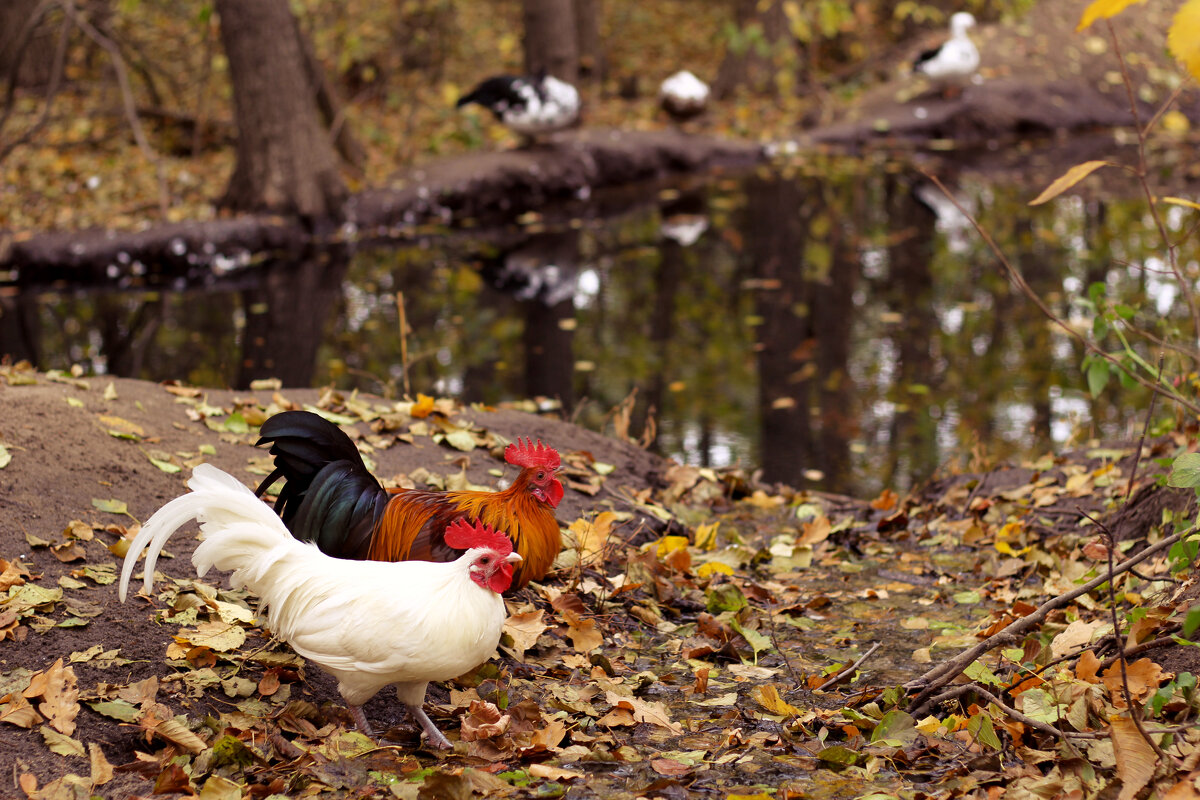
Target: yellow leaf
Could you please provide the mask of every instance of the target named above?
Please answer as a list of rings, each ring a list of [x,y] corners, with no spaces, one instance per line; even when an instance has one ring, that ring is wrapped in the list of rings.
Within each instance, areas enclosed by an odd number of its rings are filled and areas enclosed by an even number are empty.
[[[780,696],[776,687],[770,684],[765,684],[756,688],[752,693],[752,697],[764,708],[770,713],[785,716],[799,716],[803,714],[803,710],[792,705]]]
[[[1191,124],[1187,116],[1178,110],[1171,110],[1164,114],[1161,121],[1161,125],[1166,132],[1179,134],[1184,133],[1190,130]]]
[[[694,537],[695,546],[701,550],[709,551],[716,549],[716,534],[720,525],[720,520],[707,524],[699,525],[696,529]]]
[[[696,573],[698,577],[703,578],[715,573],[720,573],[728,575],[734,574],[734,570],[729,566],[723,563],[714,561],[705,563],[700,566]]]
[[[1011,556],[1017,556],[1022,555],[1028,552],[1032,549],[1032,546],[1027,546],[1016,551],[1008,542],[1002,541],[997,541],[994,546],[997,551],[1003,554]]]
[[[1181,198],[1168,196],[1168,197],[1158,198],[1161,202],[1174,205],[1182,206],[1198,210],[1200,210],[1200,203],[1198,203]]]
[[[1115,16],[1134,3],[1144,3],[1146,0],[1095,0],[1085,9],[1076,31],[1081,31],[1087,28],[1097,19],[1109,19]]]
[[[916,729],[928,736],[936,734],[942,727],[942,723],[937,717],[931,716],[927,716],[916,724]]]
[[[1167,36],[1168,49],[1177,60],[1181,61],[1194,78],[1200,79],[1200,0],[1188,0],[1179,9],[1173,20]]]
[[[601,561],[612,532],[612,525],[616,518],[616,513],[609,511],[603,511],[590,521],[583,518],[579,518],[569,526],[569,531],[574,534],[579,553],[580,562],[584,567]]]
[[[1102,160],[1095,160],[1082,163],[1074,166],[1048,186],[1037,198],[1029,203],[1030,206],[1042,204],[1056,197],[1082,180],[1096,170],[1110,163]]]
[[[669,535],[662,538],[657,545],[657,554],[660,559],[675,550],[686,549],[689,543],[687,536],[673,536]]]
[[[410,413],[414,418],[427,418],[434,408],[434,398],[423,394],[418,393],[417,400],[412,406]]]

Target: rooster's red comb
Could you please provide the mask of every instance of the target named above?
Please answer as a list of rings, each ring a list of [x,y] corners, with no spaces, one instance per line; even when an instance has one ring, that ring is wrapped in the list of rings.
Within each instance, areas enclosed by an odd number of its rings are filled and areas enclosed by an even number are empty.
[[[497,551],[503,556],[507,556],[513,549],[512,542],[507,535],[480,521],[471,522],[467,518],[463,517],[456,520],[446,528],[444,540],[450,547],[463,550],[484,547]]]
[[[519,436],[516,442],[509,444],[505,451],[505,458],[508,463],[525,468],[544,467],[553,470],[559,468],[561,461],[558,452],[552,448],[542,444],[539,439],[535,445],[532,439],[527,437],[523,443]]]

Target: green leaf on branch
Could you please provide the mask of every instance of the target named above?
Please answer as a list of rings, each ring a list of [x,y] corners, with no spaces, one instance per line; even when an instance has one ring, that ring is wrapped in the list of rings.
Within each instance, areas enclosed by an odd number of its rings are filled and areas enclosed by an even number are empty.
[[[1172,468],[1167,481],[1169,486],[1181,488],[1200,488],[1200,453],[1187,453],[1176,458],[1172,465]]]
[[[1108,362],[1102,359],[1098,358],[1091,361],[1086,370],[1086,375],[1089,392],[1094,397],[1098,397],[1108,382],[1110,374],[1110,367]]]

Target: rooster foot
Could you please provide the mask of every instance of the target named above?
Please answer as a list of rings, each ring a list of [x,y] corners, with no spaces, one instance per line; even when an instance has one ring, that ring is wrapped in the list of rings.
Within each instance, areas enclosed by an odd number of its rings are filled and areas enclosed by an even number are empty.
[[[452,749],[452,745],[448,739],[444,736],[420,706],[414,705],[410,705],[408,708],[413,717],[418,721],[427,737],[430,746],[436,749]]]
[[[373,739],[376,738],[373,730],[367,720],[361,706],[348,705],[348,709],[358,729],[365,735]]]

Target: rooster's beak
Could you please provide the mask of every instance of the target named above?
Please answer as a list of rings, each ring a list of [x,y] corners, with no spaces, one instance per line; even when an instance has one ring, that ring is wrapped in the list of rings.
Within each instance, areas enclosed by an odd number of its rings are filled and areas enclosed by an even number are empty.
[[[508,556],[505,557],[505,561],[509,563],[514,563],[522,561],[523,559],[521,555],[515,552],[511,552]]]

